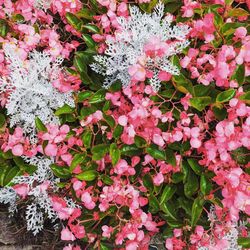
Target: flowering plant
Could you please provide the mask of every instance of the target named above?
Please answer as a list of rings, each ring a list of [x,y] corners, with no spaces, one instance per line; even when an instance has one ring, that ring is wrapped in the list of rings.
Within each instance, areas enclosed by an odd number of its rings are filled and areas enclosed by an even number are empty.
[[[170,250],[193,249],[220,250],[250,249],[249,223],[250,207],[250,37],[249,13],[250,2],[246,0],[162,1],[139,0],[134,2],[109,0],[15,0],[0,0],[0,100],[0,202],[8,205],[10,214],[17,213],[21,203],[26,209],[27,229],[35,235],[40,233],[46,220],[60,227],[61,240],[65,242],[64,250],[95,249],[108,249],[145,250],[156,245]]]

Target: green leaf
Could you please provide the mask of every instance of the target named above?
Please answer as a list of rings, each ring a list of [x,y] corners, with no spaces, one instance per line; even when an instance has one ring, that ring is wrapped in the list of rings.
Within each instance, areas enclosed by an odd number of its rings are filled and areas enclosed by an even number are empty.
[[[200,111],[204,110],[206,107],[207,106],[210,104],[211,104],[211,97],[207,96],[203,96],[205,97],[194,97],[189,100],[191,106]]]
[[[180,183],[182,180],[183,182],[184,174],[180,172],[176,172],[178,173],[173,173],[172,176],[172,182],[175,183]]]
[[[231,151],[231,155],[232,157],[237,163],[241,165],[245,165],[249,163],[250,161],[250,150],[248,150],[248,149],[244,147],[241,147],[235,150]]]
[[[144,138],[137,135],[136,135],[134,139],[135,141],[135,143],[138,148],[142,148],[146,146],[147,144],[146,140]]]
[[[195,85],[194,88],[195,97],[209,96],[209,94],[211,91],[211,87],[209,86],[205,86],[201,84],[197,85]]]
[[[75,14],[78,18],[81,18],[86,19],[92,21],[94,16],[97,14],[89,8],[83,8]]]
[[[91,147],[92,137],[92,131],[87,129],[88,130],[85,130],[82,136],[82,140],[84,145],[86,148],[90,148]]]
[[[113,247],[109,245],[102,242],[100,242],[100,250],[110,250],[111,248],[109,247]]]
[[[245,65],[243,64],[239,65],[238,65],[236,69],[234,74],[232,75],[231,80],[236,80],[240,86],[241,85],[244,83],[245,79]]]
[[[150,192],[151,194],[154,190],[154,187],[153,180],[150,174],[145,174],[142,179],[143,180],[143,184]]]
[[[221,121],[224,120],[227,116],[227,109],[225,107],[221,108],[219,108],[215,106],[214,105],[212,109],[214,114],[216,118],[217,119]]]
[[[166,161],[173,166],[176,166],[176,160],[175,155],[173,150],[168,147],[165,149]]]
[[[250,104],[250,91],[249,91],[245,93],[240,96],[239,99],[247,103],[248,104]]]
[[[106,90],[102,89],[98,90],[89,100],[89,103],[93,104],[94,103],[98,103],[102,102],[106,100],[105,98],[106,94]]]
[[[184,192],[186,196],[187,197],[191,197],[198,191],[199,185],[198,179],[197,177],[192,170],[189,170],[187,177],[186,183],[184,185]]]
[[[90,32],[95,33],[100,33],[100,29],[95,25],[91,24],[87,24],[83,26],[85,28],[89,30]]]
[[[156,5],[158,1],[156,0],[151,0],[150,2],[146,3],[139,4],[139,6],[144,12],[151,13],[152,11]]]
[[[249,14],[249,12],[242,8],[234,8],[230,10],[229,9],[228,16],[231,17],[237,17],[248,16]]]
[[[82,58],[82,56],[75,54],[74,58],[73,63],[76,68],[80,73],[85,72],[86,74],[87,70],[87,66],[84,60],[84,58]]]
[[[177,75],[173,76],[173,81],[174,81],[176,85],[175,84],[176,89],[183,93],[188,94],[186,93],[191,93],[193,97],[194,95],[194,91],[192,82],[186,78],[183,74],[179,74],[181,75]]]
[[[67,12],[65,16],[68,23],[77,30],[80,31],[83,23],[78,17],[73,14],[69,12]]]
[[[131,156],[129,157],[139,155],[142,153],[142,150],[136,147],[137,146],[133,144],[131,145],[123,145],[121,148],[121,154],[127,156]]]
[[[64,105],[56,110],[55,113],[56,116],[59,116],[63,114],[70,114],[74,112],[74,109],[68,105],[66,104],[64,104]]]
[[[208,195],[212,189],[212,185],[210,180],[203,174],[201,175],[200,184],[200,189],[203,195]]]
[[[163,203],[161,206],[161,210],[168,216],[172,219],[176,221],[178,220],[176,212],[176,208],[175,204],[170,202],[165,202],[167,203]]]
[[[84,172],[77,175],[76,176],[77,179],[84,181],[92,181],[96,179],[98,175],[98,172],[94,170],[86,170],[88,171],[84,171]]]
[[[246,249],[249,248],[250,248],[250,237],[239,237],[237,241],[239,245]]]
[[[166,160],[166,156],[164,151],[158,149],[156,145],[150,145],[150,146],[146,148],[146,152],[154,158],[157,159],[162,160]]]
[[[19,171],[20,170],[18,166],[9,166],[7,170],[4,174],[3,182],[3,186],[5,186],[9,184],[10,184],[10,183],[14,177],[16,177],[18,175]]]
[[[160,208],[159,203],[156,197],[151,194],[150,195],[148,198],[149,202],[149,211],[154,214],[158,212]]]
[[[82,36],[87,46],[88,47],[92,49],[95,48],[96,44],[92,38],[92,36],[88,34],[83,34]]]
[[[236,90],[234,89],[229,89],[227,90],[222,92],[218,94],[216,98],[216,102],[222,103],[226,102],[230,100],[235,96]]]
[[[193,170],[197,175],[201,175],[201,174],[203,170],[203,169],[198,162],[198,161],[192,158],[188,158],[190,159],[187,159],[188,163]]]
[[[6,20],[0,19],[0,36],[2,37],[6,37],[7,34],[9,30],[9,26]]]
[[[43,123],[39,118],[40,117],[36,117],[35,120],[35,124],[38,131],[40,131],[47,132],[47,128],[46,127]]]
[[[113,167],[114,166],[118,163],[120,159],[121,153],[116,144],[114,143],[113,142],[110,146],[110,149],[109,150],[112,163]]]
[[[194,200],[192,207],[192,211],[191,226],[194,227],[199,219],[203,209],[204,200],[198,197]]]
[[[101,160],[109,151],[109,145],[103,144],[99,144],[91,148],[91,151],[93,155],[92,158],[94,160]]]
[[[75,154],[71,163],[70,168],[70,172],[73,172],[76,167],[83,162],[86,156],[86,153],[81,153],[83,154]]]
[[[113,137],[116,139],[118,139],[121,135],[123,131],[124,128],[120,125],[118,124],[115,128],[113,133]]]
[[[6,120],[4,115],[2,114],[0,114],[0,128],[2,128],[5,124]]]
[[[56,165],[57,164],[52,164],[50,167],[54,174],[56,176],[63,179],[66,179],[71,177],[71,173],[69,169],[65,167]]]
[[[177,188],[175,185],[169,185],[165,186],[165,187],[160,198],[160,205],[161,205],[167,201],[171,199],[175,192],[176,192]]]
[[[102,180],[104,184],[109,185],[111,185],[115,182],[107,175],[103,175],[101,176],[101,180]]]
[[[110,115],[103,114],[103,117],[107,123],[111,128],[114,128],[116,124],[116,123],[113,117]]]

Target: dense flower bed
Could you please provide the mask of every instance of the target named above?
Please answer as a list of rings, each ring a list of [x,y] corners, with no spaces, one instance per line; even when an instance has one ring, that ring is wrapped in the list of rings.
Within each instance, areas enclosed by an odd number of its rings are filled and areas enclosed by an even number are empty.
[[[202,1],[180,0],[139,0],[135,2],[108,0],[0,0],[0,98],[0,203],[8,204],[10,213],[17,213],[20,206],[26,208],[27,229],[37,235],[43,228],[44,222],[49,221],[61,227],[61,240],[66,242],[64,250],[95,249],[106,249],[147,250],[157,236],[168,250],[188,249],[222,250],[250,249],[249,224],[250,202],[250,49],[249,0],[206,0]]]

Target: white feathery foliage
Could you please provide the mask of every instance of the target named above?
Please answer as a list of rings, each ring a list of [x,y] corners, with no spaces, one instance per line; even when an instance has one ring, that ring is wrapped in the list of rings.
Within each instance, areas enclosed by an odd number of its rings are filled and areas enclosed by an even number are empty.
[[[52,0],[35,0],[34,3],[34,7],[38,9],[44,10],[45,11],[50,8],[50,6],[52,2]]]
[[[12,187],[5,187],[0,189],[0,203],[7,204],[9,205],[8,209],[11,215],[12,214],[16,211],[16,205],[17,195],[15,191]]]
[[[9,76],[6,78],[0,78],[0,92],[9,92],[8,99],[6,106],[7,113],[10,118],[10,128],[17,125],[23,128],[24,132],[28,135],[33,143],[36,142],[35,118],[39,117],[44,124],[59,124],[59,119],[54,115],[54,111],[65,104],[74,107],[74,101],[72,96],[72,92],[65,93],[61,93],[50,84],[57,76],[60,69],[59,67],[62,62],[60,59],[54,62],[50,56],[44,52],[33,51],[30,55],[29,60],[23,61],[20,59],[14,49],[16,47],[5,43],[4,50],[7,60],[9,63]]]
[[[181,53],[183,49],[189,45],[189,41],[185,38],[189,31],[189,27],[186,25],[171,25],[172,21],[172,16],[168,15],[164,17],[164,5],[160,2],[155,8],[153,14],[142,13],[137,6],[130,7],[130,18],[119,17],[118,22],[121,28],[115,32],[114,38],[106,41],[107,45],[107,48],[104,55],[98,55],[94,57],[96,62],[91,65],[91,68],[96,72],[106,77],[104,84],[104,88],[109,88],[115,81],[120,80],[125,88],[130,84],[130,76],[127,69],[138,62],[138,60],[141,56],[145,56],[144,49],[144,45],[151,39],[155,37],[160,38],[161,42],[174,41],[170,46],[166,54],[162,57],[151,58],[147,57],[144,67],[154,73],[153,78],[149,81],[155,91],[159,90],[161,81],[159,80],[158,75],[159,71],[165,71],[174,75],[179,75],[179,69],[171,62],[170,57],[177,54]]]
[[[227,249],[226,247],[225,250],[240,250],[243,248],[239,245],[238,244],[238,240],[239,232],[240,228],[245,226],[244,223],[240,222],[239,226],[237,223],[232,224],[224,236],[221,237],[221,239],[226,240],[228,243]],[[208,215],[208,220],[211,221],[210,225],[212,229],[214,226],[214,221],[217,221],[218,219],[215,213],[215,208],[216,207],[212,206],[210,207],[210,211]],[[202,246],[198,247],[198,250],[208,250],[211,248],[207,247]],[[212,238],[211,237],[210,246],[214,246],[214,239]]]
[[[31,202],[32,203],[27,206],[26,211],[27,229],[35,235],[40,232],[43,228],[45,218],[49,218],[53,223],[58,218],[56,213],[54,212],[50,198],[46,190],[41,189],[40,185],[49,180],[49,185],[55,192],[57,189],[56,183],[60,180],[55,178],[49,166],[54,162],[53,159],[50,159],[42,157],[33,157],[31,158],[25,158],[26,162],[37,167],[36,171],[32,175],[28,176],[16,176],[12,181],[12,183],[17,184],[27,184],[30,189],[28,193],[28,197]],[[0,203],[9,204],[9,210],[13,212],[16,210],[16,202],[19,198],[15,191],[12,187],[5,187],[0,190]]]

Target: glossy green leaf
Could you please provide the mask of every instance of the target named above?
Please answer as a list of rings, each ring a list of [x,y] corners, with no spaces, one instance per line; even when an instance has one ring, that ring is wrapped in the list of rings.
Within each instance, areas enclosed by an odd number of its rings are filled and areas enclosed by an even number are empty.
[[[187,198],[188,197],[192,197],[198,190],[199,186],[199,182],[197,177],[193,171],[191,169],[188,173],[186,183],[184,185],[184,192]]]
[[[109,145],[103,144],[99,144],[91,148],[91,151],[93,155],[92,158],[94,160],[101,160],[109,151]]]
[[[143,181],[143,185],[151,192],[155,191],[154,190],[154,187],[153,180],[150,174],[145,174],[142,179]]]
[[[175,192],[176,192],[177,188],[175,185],[169,185],[165,186],[165,187],[160,198],[160,205],[161,205],[165,202],[171,199]]]
[[[249,91],[245,93],[240,96],[239,99],[247,103],[248,104],[250,104],[250,91]]]
[[[238,65],[236,69],[234,74],[232,75],[231,80],[236,80],[240,86],[241,85],[244,83],[245,79],[245,65],[243,64],[239,65]]]
[[[96,44],[92,38],[92,36],[88,34],[83,34],[82,36],[87,46],[88,47],[92,49],[95,48]]]
[[[83,25],[83,28],[88,29],[90,32],[95,33],[100,33],[100,29],[95,25],[91,24],[90,24]]]
[[[96,179],[98,175],[98,172],[94,170],[88,170],[84,171],[84,172],[77,175],[76,176],[77,179],[84,181],[92,181]]]
[[[6,20],[0,19],[0,36],[2,37],[6,37],[7,34],[9,30],[9,26]]]
[[[248,16],[249,14],[249,12],[242,8],[234,8],[230,10],[229,9],[228,16],[231,17],[237,17]]]
[[[89,100],[89,103],[93,104],[94,103],[98,103],[102,102],[106,100],[105,98],[106,94],[106,90],[102,89],[98,90]]]
[[[5,186],[9,184],[12,180],[12,179],[18,175],[19,171],[20,170],[18,166],[9,166],[4,173],[3,184],[3,186]]]
[[[154,158],[157,159],[162,160],[166,160],[166,157],[165,152],[159,149],[154,145],[152,145],[146,148],[146,152]]]
[[[121,135],[123,131],[123,127],[122,126],[118,124],[115,128],[113,133],[113,137],[116,139],[118,139]]]
[[[121,153],[116,144],[114,143],[113,142],[110,146],[110,147],[109,151],[112,163],[113,167],[114,166],[118,163],[120,159]]]
[[[166,160],[168,163],[175,167],[176,165],[176,160],[175,155],[173,150],[168,147],[165,149]]]
[[[236,90],[234,89],[229,89],[227,90],[222,92],[218,94],[216,98],[216,102],[222,103],[227,102],[232,99],[235,95],[236,94]]]
[[[97,14],[89,8],[83,8],[75,14],[78,18],[81,18],[89,20],[93,20],[93,17]]]
[[[200,111],[203,111],[210,103],[211,105],[211,97],[207,96],[203,96],[205,97],[194,97],[189,100],[189,101],[191,105],[191,106]]]
[[[134,139],[135,141],[135,143],[138,148],[142,148],[146,146],[147,144],[146,140],[142,137],[136,135]]]
[[[2,128],[5,124],[6,120],[4,115],[2,114],[0,114],[0,128]]]
[[[212,185],[211,180],[210,180],[203,174],[202,173],[200,180],[200,189],[203,195],[207,195],[211,192],[212,188]]]
[[[78,17],[73,14],[69,12],[67,12],[65,16],[68,23],[77,30],[80,31],[83,23]]]
[[[83,154],[75,154],[71,163],[70,168],[70,172],[73,172],[75,168],[83,162],[86,156],[86,153],[81,153]]]
[[[69,169],[70,168],[62,167],[64,166],[59,166],[55,164],[52,164],[50,167],[53,172],[55,176],[63,179],[66,179],[71,177],[71,173]]]
[[[154,195],[151,194],[148,198],[149,202],[149,211],[154,214],[158,212],[160,208],[159,203],[157,199]]]
[[[199,175],[202,173],[203,169],[198,162],[199,161],[193,158],[188,158],[187,160],[189,165],[196,174]]]
[[[39,118],[40,117],[36,117],[35,120],[35,125],[37,130],[40,131],[47,132],[47,128],[46,127],[43,123]]]
[[[83,134],[82,136],[82,140],[84,145],[86,148],[90,148],[91,147],[92,139],[92,131],[87,129],[86,129]]]
[[[241,246],[245,249],[250,248],[250,237],[239,237],[237,241],[240,246]]]
[[[192,211],[191,226],[194,227],[199,219],[201,215],[203,208],[204,200],[201,198],[197,197],[194,201],[192,207]]]
[[[70,114],[74,112],[74,109],[68,105],[66,104],[64,104],[64,105],[56,110],[55,113],[56,116],[59,116],[63,114]]]
[[[123,145],[120,150],[121,150],[121,154],[127,156],[131,156],[129,157],[139,155],[143,152],[142,151],[141,149],[136,147],[137,146],[133,144],[131,145]]]

